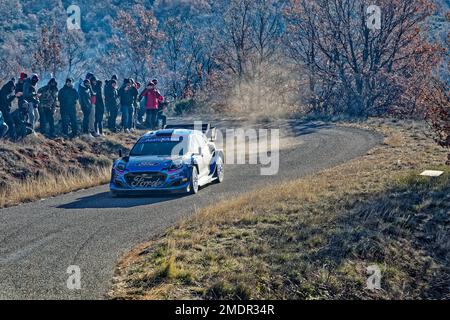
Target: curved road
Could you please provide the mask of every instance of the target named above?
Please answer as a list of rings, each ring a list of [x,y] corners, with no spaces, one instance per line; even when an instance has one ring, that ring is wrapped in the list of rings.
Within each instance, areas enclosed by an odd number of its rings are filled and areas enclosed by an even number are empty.
[[[193,213],[197,209],[221,199],[228,199],[240,193],[282,180],[304,176],[349,160],[364,154],[381,141],[381,137],[369,131],[331,126],[319,123],[301,123],[293,121],[270,124],[273,128],[281,128],[283,133],[292,138],[280,151],[280,170],[277,176],[260,176],[260,166],[250,165],[227,165],[225,183],[207,186],[196,196],[183,197],[109,198],[107,186],[101,186],[7,209],[0,210],[0,299],[103,299],[109,287],[116,262],[126,251],[160,233],[180,219]],[[68,290],[66,284],[68,277],[67,268],[72,265],[80,266],[82,290]],[[220,128],[237,127],[241,124],[224,121],[216,124]]]

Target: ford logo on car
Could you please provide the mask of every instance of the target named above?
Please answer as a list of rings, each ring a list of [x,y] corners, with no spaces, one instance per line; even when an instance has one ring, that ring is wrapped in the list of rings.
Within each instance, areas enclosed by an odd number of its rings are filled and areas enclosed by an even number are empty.
[[[147,180],[145,177],[141,176],[137,176],[139,177],[135,177],[131,183],[131,186],[135,188],[137,187],[146,188],[156,187],[160,185],[163,182],[159,179],[155,180]]]

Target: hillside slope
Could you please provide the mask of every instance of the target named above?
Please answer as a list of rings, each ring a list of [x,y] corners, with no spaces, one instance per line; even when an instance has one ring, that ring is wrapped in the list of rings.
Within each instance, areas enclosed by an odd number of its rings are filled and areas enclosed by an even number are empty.
[[[24,201],[29,201],[103,183],[107,181],[113,159],[117,158],[119,149],[126,149],[131,147],[139,133],[132,134],[109,136],[97,139],[91,139],[84,137],[71,140],[60,138],[52,140],[48,139],[39,134],[28,136],[24,141],[17,143],[2,141],[0,148],[0,208],[17,204]]]

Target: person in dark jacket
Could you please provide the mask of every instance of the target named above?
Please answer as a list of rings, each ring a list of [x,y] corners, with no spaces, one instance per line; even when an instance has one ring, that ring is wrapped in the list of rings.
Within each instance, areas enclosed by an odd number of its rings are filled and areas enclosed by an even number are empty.
[[[93,102],[92,98],[95,96],[92,90],[90,81],[86,79],[80,86],[78,94],[79,94],[79,100],[80,104],[83,114],[83,133],[93,136],[96,136],[95,131],[95,105]]]
[[[20,140],[24,138],[26,136],[34,132],[33,125],[29,122],[28,118],[29,114],[27,108],[17,108],[11,115],[13,119],[16,131],[17,139]],[[25,105],[28,102],[24,102]]]
[[[132,130],[133,132],[136,127],[137,123],[138,109],[139,103],[138,99],[139,95],[139,90],[140,84],[139,86],[137,82],[135,82],[133,78],[130,78],[132,97],[133,95],[133,102],[130,114],[131,122],[132,122],[131,127],[131,132]]]
[[[90,72],[89,71],[86,75],[85,79],[91,81],[91,86],[92,84],[92,78],[94,78],[94,74]]]
[[[40,130],[42,134],[47,134],[47,124],[49,127],[49,136],[54,138],[55,134],[54,113],[55,113],[57,106],[58,91],[56,78],[51,78],[47,85],[43,87],[38,90],[38,94],[40,95],[40,103],[38,108],[40,117]]]
[[[118,79],[116,75],[113,75],[110,80],[105,80],[104,90],[105,98],[105,110],[107,113],[109,117],[110,113],[109,106],[107,99],[107,90],[110,98],[111,96],[111,91],[109,91],[111,88],[111,86],[113,79],[116,83],[116,89],[117,87]]]
[[[9,80],[0,90],[0,110],[2,113],[4,121],[9,128],[9,137],[14,140],[15,138],[15,133],[14,124],[13,120],[11,116],[11,105],[13,101],[16,97],[21,97],[23,93],[15,93],[15,84],[13,80]]]
[[[111,132],[117,132],[116,123],[120,102],[119,96],[117,88],[117,80],[111,79],[105,83],[105,87],[104,91],[105,95],[105,105],[107,110],[109,114],[108,123],[108,127]]]
[[[132,119],[133,105],[135,100],[134,93],[130,79],[125,79],[123,86],[119,89],[119,93],[122,115],[122,123],[124,132],[129,133],[132,127]]]
[[[58,98],[60,106],[60,110],[62,123],[62,131],[64,135],[69,136],[69,122],[72,130],[71,137],[77,137],[78,133],[77,115],[76,104],[79,98],[78,92],[74,89],[73,84],[73,80],[69,78],[66,82],[63,88],[60,91],[59,89]]]
[[[13,80],[9,80],[0,90],[0,108],[9,110],[10,111],[12,103],[17,96],[15,93],[15,83]]]
[[[39,115],[37,110],[39,105],[39,95],[36,88],[38,81],[39,83],[39,78],[37,74],[33,74],[31,77],[25,80],[23,88],[23,97],[25,102],[27,102],[28,114],[28,120],[32,125],[34,131],[37,122],[39,118]]]
[[[105,106],[103,96],[102,87],[103,85],[101,81],[96,79],[97,78],[93,77],[91,79],[91,85],[96,97],[95,102],[95,123],[94,121],[95,133],[98,135],[103,135],[103,119],[105,110]]]

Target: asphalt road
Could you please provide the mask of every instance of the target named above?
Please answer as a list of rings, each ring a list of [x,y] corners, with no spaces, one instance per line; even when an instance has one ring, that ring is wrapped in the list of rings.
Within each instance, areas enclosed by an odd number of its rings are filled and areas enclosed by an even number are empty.
[[[275,128],[279,127],[292,138],[283,144],[280,153],[280,170],[276,176],[261,176],[259,165],[225,165],[226,179],[222,184],[212,185],[202,189],[198,195],[183,197],[168,197],[110,198],[106,185],[6,209],[0,210],[0,299],[103,299],[109,287],[116,261],[132,247],[153,237],[182,218],[194,213],[197,209],[220,200],[229,199],[243,192],[288,179],[304,176],[349,160],[364,154],[382,140],[379,136],[367,131],[325,125],[318,123],[303,124],[292,121],[271,124]],[[67,285],[67,268],[73,265],[79,266],[81,271],[81,290],[68,290]],[[218,127],[239,127],[241,124],[224,121]]]

